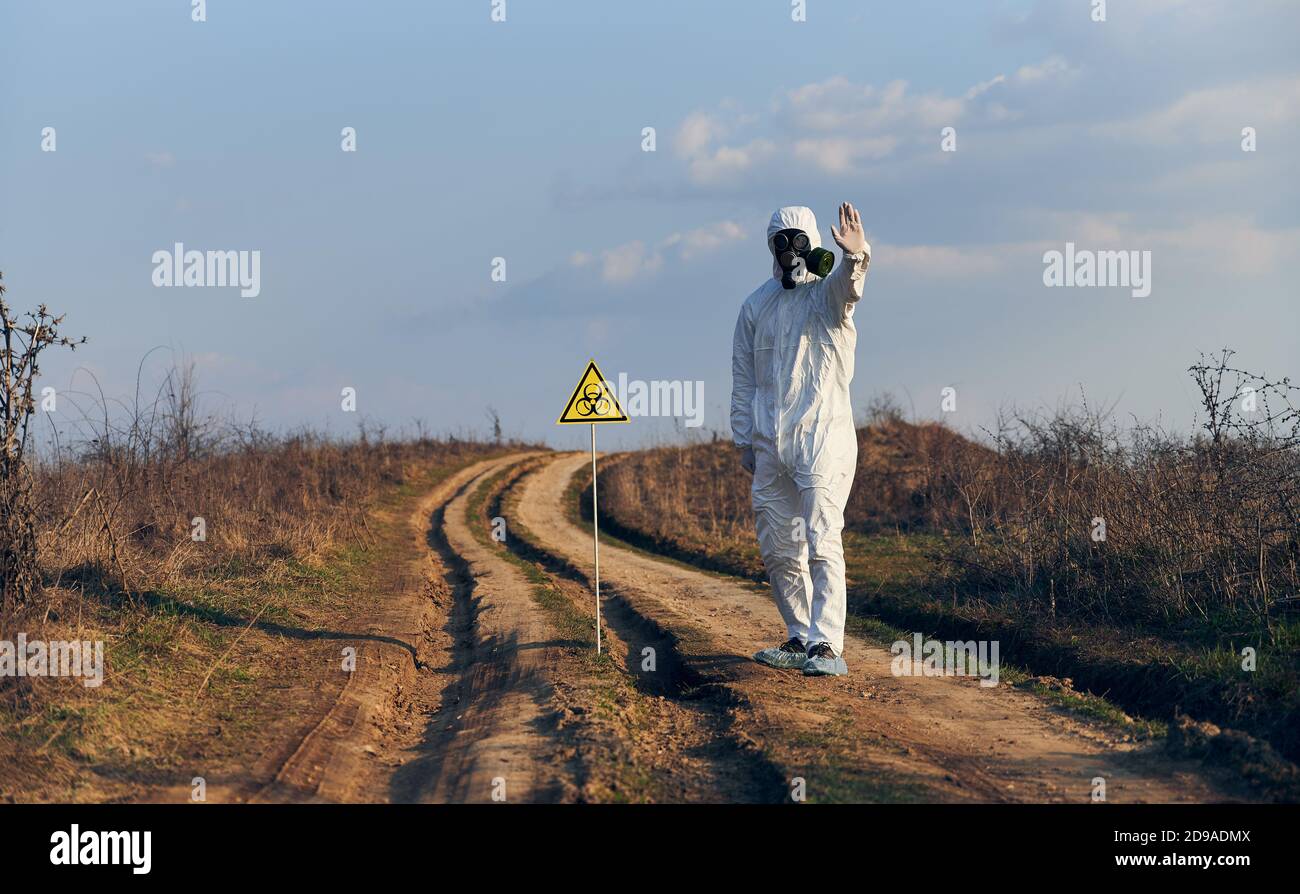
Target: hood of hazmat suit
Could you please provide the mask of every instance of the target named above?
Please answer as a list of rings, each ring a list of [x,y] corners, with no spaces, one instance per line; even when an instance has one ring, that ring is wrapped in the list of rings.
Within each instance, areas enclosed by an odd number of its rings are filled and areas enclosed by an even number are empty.
[[[801,206],[786,206],[775,212],[770,219],[767,232],[767,242],[769,250],[773,255],[773,278],[780,282],[782,275],[782,269],[776,258],[776,252],[772,242],[773,238],[778,232],[788,229],[796,229],[804,231],[809,236],[810,250],[820,248],[822,244],[815,217],[811,209]],[[810,282],[818,278],[802,267],[793,275],[796,283]]]
[[[824,280],[805,270],[796,272],[796,289],[782,289],[781,270],[774,257],[772,276],[745,299],[734,331],[731,421],[734,442],[741,447],[771,447],[787,472],[806,486],[829,486],[836,477],[854,473],[857,448],[849,390],[853,375],[856,340],[853,311],[861,296],[870,258],[870,246],[861,256],[844,256]],[[800,229],[808,234],[813,249],[822,245],[814,213],[804,206],[786,206],[772,214],[767,235],[770,250],[772,237],[782,229]]]

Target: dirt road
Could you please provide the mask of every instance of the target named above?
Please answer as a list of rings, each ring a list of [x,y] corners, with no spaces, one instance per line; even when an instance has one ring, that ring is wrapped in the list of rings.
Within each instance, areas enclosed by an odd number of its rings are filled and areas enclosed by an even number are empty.
[[[543,801],[556,799],[562,784],[543,764],[554,743],[544,732],[551,707],[555,641],[522,573],[471,531],[467,504],[484,481],[529,457],[524,454],[474,464],[442,483],[420,505],[409,521],[416,559],[372,607],[366,628],[374,638],[361,645],[356,668],[334,705],[285,762],[258,800],[293,800],[438,802]]]
[[[409,520],[410,543],[397,554],[391,591],[371,601],[356,670],[329,711],[297,745],[254,799],[431,802],[636,800],[757,802],[808,801],[1090,801],[1103,786],[1107,802],[1234,800],[1237,793],[1210,780],[1197,765],[1176,763],[1114,731],[1060,713],[1038,697],[1003,685],[987,689],[968,679],[893,676],[885,648],[851,636],[846,644],[849,677],[813,679],[756,665],[749,655],[782,639],[778,617],[765,589],[604,542],[601,549],[606,656],[595,658],[590,529],[571,520],[571,481],[590,461],[585,454],[519,454],[475,464],[430,492]]]
[[[1232,796],[1205,779],[1197,765],[1172,763],[1147,748],[1123,741],[1099,727],[1063,716],[1037,697],[1002,685],[991,689],[951,677],[896,677],[890,671],[891,655],[885,648],[849,636],[844,654],[852,672],[845,678],[807,679],[796,673],[770,670],[749,660],[754,651],[784,639],[778,616],[765,590],[608,544],[602,550],[602,580],[611,627],[632,616],[651,620],[676,638],[685,668],[708,684],[729,689],[745,707],[736,721],[788,779],[805,778],[808,796],[949,799],[992,801],[1088,801],[1103,779],[1107,802],[1224,800]],[[539,538],[539,547],[584,576],[590,573],[589,530],[573,526],[563,498],[571,477],[590,460],[581,454],[553,459],[522,483],[519,520]]]

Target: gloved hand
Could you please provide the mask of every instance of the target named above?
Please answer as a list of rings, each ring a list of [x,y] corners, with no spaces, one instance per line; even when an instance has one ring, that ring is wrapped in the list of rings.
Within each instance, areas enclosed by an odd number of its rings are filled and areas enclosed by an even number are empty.
[[[858,254],[867,250],[867,245],[859,213],[851,204],[846,202],[839,207],[839,220],[840,226],[838,230],[832,225],[832,236],[839,247],[847,254]]]
[[[750,475],[754,473],[756,462],[754,451],[752,447],[746,447],[741,450],[740,464]]]

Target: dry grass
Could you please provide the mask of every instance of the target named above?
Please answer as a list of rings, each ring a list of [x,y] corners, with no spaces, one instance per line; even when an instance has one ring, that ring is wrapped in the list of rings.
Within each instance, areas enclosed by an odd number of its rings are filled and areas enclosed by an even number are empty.
[[[1164,624],[1227,622],[1261,628],[1270,638],[1300,592],[1300,418],[1290,402],[1298,390],[1287,383],[1273,384],[1226,367],[1227,354],[1192,370],[1205,395],[1208,419],[1202,432],[1181,438],[1144,425],[1121,429],[1107,415],[1083,407],[1046,414],[1010,414],[978,444],[937,423],[906,423],[887,401],[875,404],[868,425],[858,430],[859,451],[855,485],[845,512],[847,530],[860,533],[919,532],[938,535],[949,576],[967,593],[1052,617]],[[610,465],[602,476],[602,494],[614,522],[653,540],[685,546],[704,545],[713,553],[748,551],[753,540],[749,482],[729,444],[717,443],[651,450]],[[1262,407],[1253,415],[1239,413],[1237,395],[1253,386]]]
[[[750,475],[742,470],[731,444],[716,440],[710,443],[660,448],[622,456],[601,471],[601,507],[608,501],[610,521],[632,536],[668,551],[725,556],[761,577],[761,565],[754,565]],[[962,469],[988,463],[993,452],[938,423],[905,422],[892,403],[885,399],[872,404],[866,426],[858,429],[858,460],[854,487],[845,510],[846,529],[863,534],[936,531],[961,522],[956,516],[967,503],[957,480]]]
[[[511,445],[419,435],[395,441],[365,429],[349,440],[304,431],[278,436],[201,413],[192,370],[184,366],[168,372],[152,399],[113,404],[97,399],[75,430],[60,432],[25,470],[34,483],[32,520],[39,548],[41,593],[0,614],[0,640],[99,641],[105,644],[105,685],[89,689],[74,677],[0,677],[0,798],[38,800],[137,798],[160,786],[186,786],[191,771],[232,775],[279,728],[310,711],[313,681],[340,636],[351,634],[357,599],[373,593],[387,546],[372,529],[373,512],[380,501],[414,497],[442,474]]]
[[[1122,430],[1103,412],[1093,412],[1086,406],[1049,415],[1011,414],[990,438],[995,452],[990,461],[957,467],[953,477],[958,492],[973,495],[966,506],[945,506],[944,519],[963,536],[951,539],[945,558],[956,565],[966,590],[1016,602],[1019,609],[1049,616],[1173,626],[1222,625],[1260,631],[1272,642],[1289,635],[1286,616],[1300,591],[1300,419],[1292,403],[1297,390],[1286,382],[1275,384],[1227,367],[1228,352],[1191,368],[1207,411],[1202,430],[1191,437],[1178,437],[1145,425]],[[1242,412],[1240,395],[1249,387],[1257,395],[1255,412]]]
[[[248,776],[248,761],[276,743],[314,710],[318,678],[333,664],[339,640],[360,635],[350,618],[383,585],[386,542],[371,526],[372,510],[381,502],[413,498],[450,470],[499,450],[501,446],[458,440],[422,439],[397,443],[340,442],[316,436],[296,435],[165,464],[160,458],[128,475],[110,463],[93,460],[48,465],[41,472],[44,595],[38,603],[0,618],[0,639],[102,641],[105,645],[105,683],[92,690],[75,678],[0,678],[0,800],[97,800],[164,796],[158,790],[184,789],[193,772],[213,782]],[[191,540],[191,518],[207,518],[207,541]]]

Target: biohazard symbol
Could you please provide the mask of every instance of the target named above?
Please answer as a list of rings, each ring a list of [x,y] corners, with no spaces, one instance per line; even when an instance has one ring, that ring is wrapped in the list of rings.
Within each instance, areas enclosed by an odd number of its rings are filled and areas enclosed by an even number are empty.
[[[624,423],[630,421],[620,406],[613,390],[608,384],[595,362],[591,359],[556,424]]]
[[[610,403],[606,397],[603,386],[593,383],[589,383],[583,387],[581,396],[575,406],[576,413],[583,418],[594,416],[601,417],[608,415]]]

